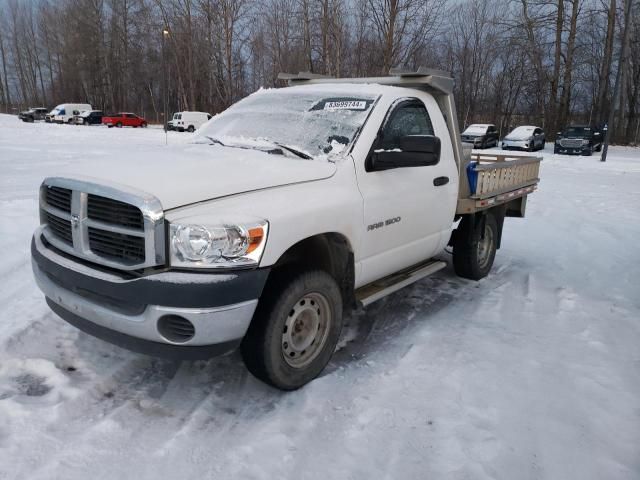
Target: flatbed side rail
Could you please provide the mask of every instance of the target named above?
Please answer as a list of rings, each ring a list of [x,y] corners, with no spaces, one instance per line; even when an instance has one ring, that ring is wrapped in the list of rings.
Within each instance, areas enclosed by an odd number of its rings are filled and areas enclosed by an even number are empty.
[[[476,174],[475,192],[467,198],[459,198],[457,213],[471,213],[481,210],[525,196],[534,191],[539,181],[539,172],[541,157],[494,154],[486,154],[472,153],[471,160],[477,162],[474,169]]]
[[[476,192],[470,197],[474,199],[483,199],[494,196],[534,184],[539,183],[539,176],[540,158],[527,157],[509,161],[492,160],[488,164],[479,163],[475,168],[477,176]]]

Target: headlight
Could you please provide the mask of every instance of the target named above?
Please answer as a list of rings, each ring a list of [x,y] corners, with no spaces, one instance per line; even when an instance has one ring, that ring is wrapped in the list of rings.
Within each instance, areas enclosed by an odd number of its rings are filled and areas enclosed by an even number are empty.
[[[584,146],[589,144],[589,140],[585,139],[582,139],[582,145]]]
[[[257,266],[259,262],[265,247],[268,228],[268,224],[265,220],[251,224],[225,225],[207,225],[171,223],[170,228],[170,264],[174,266],[192,268],[219,268],[239,266]]]

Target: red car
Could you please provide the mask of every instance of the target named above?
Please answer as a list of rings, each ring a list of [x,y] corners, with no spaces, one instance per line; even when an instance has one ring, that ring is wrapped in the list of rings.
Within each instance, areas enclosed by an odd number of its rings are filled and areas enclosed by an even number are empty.
[[[142,127],[147,127],[147,121],[143,118],[136,115],[132,113],[128,113],[123,113],[110,114],[103,116],[102,123],[106,125],[110,128],[115,126],[119,128],[124,126],[135,127],[133,128]]]

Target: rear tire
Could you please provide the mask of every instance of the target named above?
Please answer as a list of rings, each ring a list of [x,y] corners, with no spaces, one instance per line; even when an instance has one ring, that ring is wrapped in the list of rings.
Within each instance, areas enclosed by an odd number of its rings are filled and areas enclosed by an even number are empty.
[[[193,133],[195,130],[194,126],[192,125],[190,125],[187,129],[187,130],[189,133]]]
[[[453,256],[454,270],[458,276],[474,280],[479,280],[485,277],[491,269],[495,258],[499,236],[497,221],[494,214],[490,212],[485,215],[484,219],[470,216],[464,217],[454,236],[453,249]]]
[[[117,122],[115,126],[118,128],[121,128],[123,126],[121,122]]]
[[[282,390],[293,390],[298,389],[318,376],[328,363],[334,351],[342,329],[342,296],[337,283],[327,272],[317,270],[290,275],[283,275],[270,280],[264,291],[250,327],[242,343],[241,351],[245,364],[250,372],[260,380]]]

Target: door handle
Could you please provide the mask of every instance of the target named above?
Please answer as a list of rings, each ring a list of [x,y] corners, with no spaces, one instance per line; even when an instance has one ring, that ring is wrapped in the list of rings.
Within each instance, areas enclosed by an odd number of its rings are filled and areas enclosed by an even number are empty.
[[[442,177],[436,177],[433,181],[434,186],[441,186],[446,185],[449,181],[449,177],[445,176],[440,176]]]

